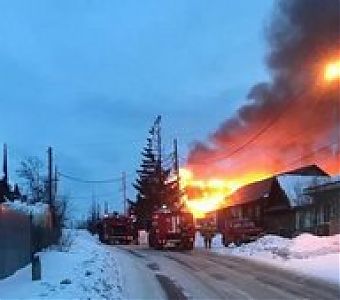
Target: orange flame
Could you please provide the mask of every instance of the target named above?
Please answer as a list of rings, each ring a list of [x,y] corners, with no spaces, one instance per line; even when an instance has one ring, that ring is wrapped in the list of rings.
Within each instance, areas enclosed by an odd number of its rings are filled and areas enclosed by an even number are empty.
[[[180,169],[180,182],[183,193],[182,199],[186,206],[193,214],[196,218],[200,218],[204,217],[206,213],[214,211],[228,204],[228,196],[240,187],[248,183],[265,178],[270,176],[270,174],[266,173],[247,174],[242,177],[237,179],[217,178],[199,179],[195,178],[193,172],[188,169]]]

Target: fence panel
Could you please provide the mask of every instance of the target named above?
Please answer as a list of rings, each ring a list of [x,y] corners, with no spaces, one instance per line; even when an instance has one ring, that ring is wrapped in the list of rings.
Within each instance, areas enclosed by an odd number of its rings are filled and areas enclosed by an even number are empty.
[[[8,209],[6,206],[0,204],[0,279],[4,278],[12,274],[18,269],[23,267],[29,263],[31,258],[31,240],[30,219],[29,215]]]

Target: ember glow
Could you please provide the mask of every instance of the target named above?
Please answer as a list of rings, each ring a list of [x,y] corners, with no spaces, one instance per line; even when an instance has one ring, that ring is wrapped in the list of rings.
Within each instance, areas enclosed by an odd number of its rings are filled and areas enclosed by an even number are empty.
[[[332,81],[338,79],[340,79],[340,59],[337,60],[337,61],[327,64],[325,69],[324,76],[325,80],[328,81]]]
[[[186,206],[193,214],[197,218],[202,218],[207,213],[215,210],[228,204],[228,196],[238,188],[248,183],[265,178],[271,175],[263,173],[253,174],[248,174],[236,179],[228,178],[222,176],[218,178],[209,178],[197,179],[191,170],[182,168],[180,171],[180,177],[181,189],[183,193],[182,199]]]

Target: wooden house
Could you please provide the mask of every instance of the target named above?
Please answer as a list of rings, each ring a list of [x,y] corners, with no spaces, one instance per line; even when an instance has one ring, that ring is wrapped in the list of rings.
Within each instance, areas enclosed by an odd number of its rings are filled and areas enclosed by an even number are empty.
[[[224,227],[225,222],[232,218],[245,218],[253,220],[257,226],[262,227],[266,233],[278,234],[284,236],[292,236],[296,231],[296,212],[298,208],[312,204],[311,197],[304,193],[304,189],[324,181],[330,176],[316,165],[311,165],[305,167],[278,174],[269,178],[246,185],[237,190],[228,200],[228,206],[217,211],[217,225],[220,229]]]
[[[333,176],[324,181],[309,187],[303,192],[311,198],[311,204],[300,208],[297,210],[296,219],[297,231],[308,231],[322,235],[340,234],[340,176]]]

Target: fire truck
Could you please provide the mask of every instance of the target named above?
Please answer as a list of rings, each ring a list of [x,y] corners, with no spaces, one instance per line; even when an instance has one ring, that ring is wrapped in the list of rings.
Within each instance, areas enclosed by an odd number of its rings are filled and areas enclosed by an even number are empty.
[[[98,227],[99,238],[101,242],[108,244],[130,244],[137,243],[137,230],[132,217],[121,215],[107,215],[99,222]]]
[[[222,231],[223,237],[223,244],[227,247],[231,242],[237,245],[248,242],[253,241],[262,236],[263,236],[263,228],[257,227],[253,221],[248,219],[241,219],[235,218],[225,222],[225,227]]]
[[[151,228],[149,232],[149,246],[153,248],[161,250],[161,249],[170,248],[180,250],[192,250],[194,245],[195,229],[193,217],[190,212],[179,211],[173,211],[165,207],[153,212],[152,219],[152,223]]]

